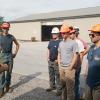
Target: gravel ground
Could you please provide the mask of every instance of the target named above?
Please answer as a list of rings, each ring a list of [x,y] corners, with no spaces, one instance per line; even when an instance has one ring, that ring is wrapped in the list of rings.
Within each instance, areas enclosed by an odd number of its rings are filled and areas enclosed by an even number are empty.
[[[7,93],[3,96],[5,97],[0,98],[0,100],[60,100],[61,97],[59,97],[55,96],[55,91],[51,92],[49,92],[49,93],[44,90],[49,86],[49,85],[47,80],[45,80],[37,78],[35,78],[41,74],[42,73],[38,73],[31,75],[25,76],[24,74],[24,76],[19,74],[13,73],[12,76],[12,84],[13,92],[11,93]]]

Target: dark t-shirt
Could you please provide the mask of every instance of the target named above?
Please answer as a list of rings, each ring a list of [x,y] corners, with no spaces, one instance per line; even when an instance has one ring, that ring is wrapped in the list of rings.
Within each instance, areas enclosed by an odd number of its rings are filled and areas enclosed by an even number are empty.
[[[7,53],[11,53],[12,51],[12,47],[14,38],[13,35],[9,34],[5,36],[1,35],[0,36],[0,49],[2,49],[2,52]]]
[[[50,52],[50,53],[49,57],[50,61],[54,61],[57,60],[58,52],[58,48],[60,41],[61,40],[51,40],[50,42],[49,40],[48,48]]]
[[[90,87],[92,89],[98,86],[100,86],[100,47],[96,48],[93,44],[93,46],[91,46],[90,51],[89,49],[88,56],[87,57],[89,66],[88,70],[87,83]]]

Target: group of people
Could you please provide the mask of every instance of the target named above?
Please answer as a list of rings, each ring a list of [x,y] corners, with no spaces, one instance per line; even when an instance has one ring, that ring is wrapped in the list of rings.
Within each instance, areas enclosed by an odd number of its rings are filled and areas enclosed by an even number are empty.
[[[49,41],[48,48],[47,58],[48,62],[49,76],[50,81],[49,79],[50,87],[46,90],[49,92],[53,90],[57,90],[56,95],[59,96],[61,95],[62,100],[83,100],[81,99],[90,100],[100,100],[100,24],[97,24],[92,27],[89,31],[89,36],[92,42],[92,45],[89,47],[83,40],[78,37],[79,33],[79,29],[78,27],[70,26],[64,23],[59,30],[59,28],[55,27],[53,28],[51,32],[52,36],[52,40]],[[8,92],[12,91],[11,84],[11,77],[13,66],[13,58],[15,58],[19,49],[19,44],[15,37],[13,35],[9,34],[10,23],[6,22],[3,22],[0,27],[1,31],[0,29],[0,97],[1,97],[7,92]],[[80,82],[79,77],[80,79],[80,73],[84,55],[86,55],[87,53],[87,65],[85,69],[85,76],[84,74],[86,84],[85,89],[86,87],[84,94],[85,92],[85,97],[83,98],[81,98],[80,91]],[[15,51],[12,50],[13,46],[13,41],[16,47]],[[60,38],[59,40],[59,35],[63,36],[62,37],[62,39]]]
[[[59,28],[55,27],[51,30],[52,38],[49,42],[48,47],[47,59],[48,61],[49,79],[50,87],[46,90],[49,92],[53,90],[57,90],[56,95],[59,96],[61,95],[62,100],[84,100],[82,99],[89,100],[100,100],[100,50],[100,24],[94,25],[89,31],[89,36],[93,44],[90,46],[87,45],[83,40],[78,37],[79,33],[79,27],[69,26],[65,23],[64,22],[59,31]],[[84,74],[86,84],[86,88],[84,94],[85,92],[85,97],[83,98],[80,94],[80,82],[79,77],[80,79],[80,73],[84,55],[86,55],[87,53],[87,66],[83,66],[85,67],[85,76]],[[59,39],[59,34],[61,34],[62,38],[63,39]]]
[[[15,58],[19,49],[19,44],[15,37],[13,35],[9,34],[10,23],[7,22],[3,22],[0,26],[0,99],[5,93],[13,91],[12,90],[11,86],[10,88],[11,82],[11,77],[13,66],[13,58]],[[13,41],[16,47],[15,51],[12,50],[13,46]]]

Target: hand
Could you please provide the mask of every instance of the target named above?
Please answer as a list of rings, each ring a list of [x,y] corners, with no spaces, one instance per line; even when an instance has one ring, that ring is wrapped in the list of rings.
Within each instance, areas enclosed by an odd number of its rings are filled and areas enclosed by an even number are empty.
[[[56,61],[55,59],[55,63],[58,63],[57,59]]]
[[[47,61],[50,61],[49,57],[48,59],[47,57]]]
[[[71,66],[70,68],[71,72],[73,69]]]
[[[86,81],[87,78],[87,74],[85,72],[84,77]]]
[[[12,57],[15,58],[16,56],[16,54],[12,54]]]

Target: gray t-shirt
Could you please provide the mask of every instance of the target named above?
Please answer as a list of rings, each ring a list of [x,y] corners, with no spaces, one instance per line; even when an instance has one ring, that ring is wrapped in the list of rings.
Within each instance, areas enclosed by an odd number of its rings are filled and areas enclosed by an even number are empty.
[[[64,40],[60,42],[58,50],[59,54],[60,52],[61,58],[61,65],[65,66],[69,66],[71,64],[73,56],[77,51],[78,53],[78,44],[74,41],[76,40],[67,39],[69,40],[64,41]]]

